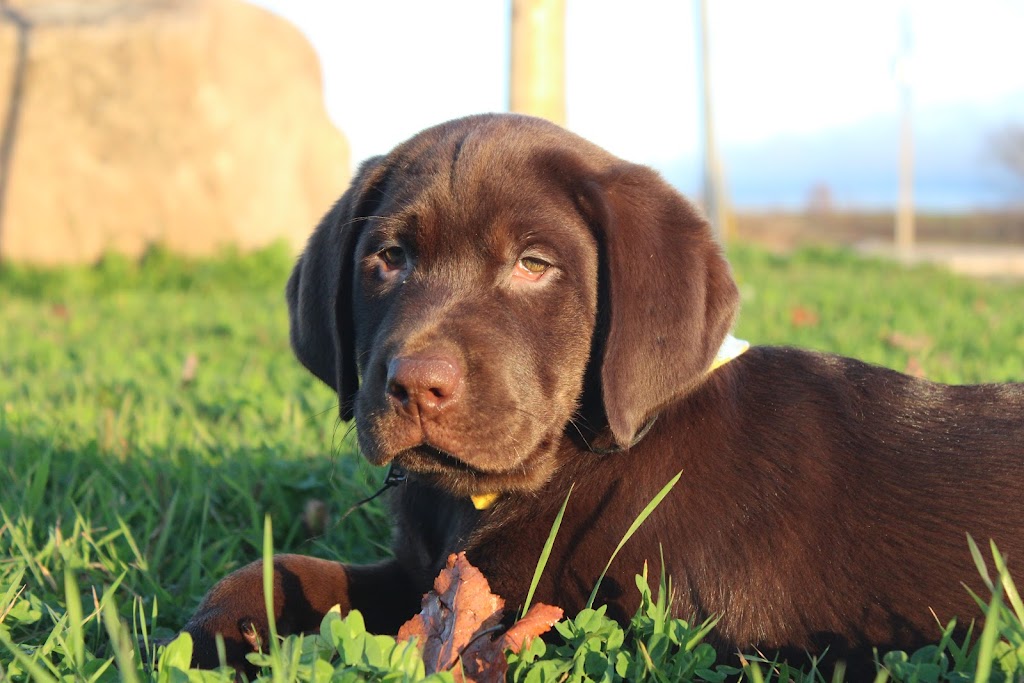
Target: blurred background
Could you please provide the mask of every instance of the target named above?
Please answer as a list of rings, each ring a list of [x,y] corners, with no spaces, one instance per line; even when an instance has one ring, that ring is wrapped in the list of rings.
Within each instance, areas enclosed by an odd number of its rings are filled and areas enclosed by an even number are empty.
[[[846,2],[727,0],[472,0],[337,2],[302,0],[154,0],[6,0],[0,3],[0,259],[46,263],[89,261],[110,250],[138,255],[154,242],[187,253],[208,253],[228,243],[250,249],[283,237],[297,248],[363,157],[384,152],[424,127],[473,112],[515,110],[551,118],[626,159],[655,166],[677,188],[703,205],[724,240],[751,241],[782,249],[811,241],[851,245],[866,251],[949,263],[956,269],[1024,275],[1024,7],[1020,0]]]

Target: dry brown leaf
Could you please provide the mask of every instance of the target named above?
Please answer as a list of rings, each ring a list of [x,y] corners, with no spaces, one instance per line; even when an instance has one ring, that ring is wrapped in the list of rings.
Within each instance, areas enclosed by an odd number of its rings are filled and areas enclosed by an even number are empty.
[[[819,321],[819,315],[813,310],[800,306],[795,306],[790,312],[791,324],[795,327],[811,327],[817,325]]]
[[[530,608],[526,615],[495,640],[486,635],[472,641],[462,655],[464,681],[472,683],[500,683],[504,681],[508,666],[505,652],[510,651],[517,654],[536,637],[548,631],[554,623],[562,618],[564,612],[560,608],[538,602]]]
[[[313,498],[306,501],[303,512],[303,525],[309,538],[313,538],[321,536],[324,534],[328,524],[329,512],[329,506],[322,500]]]
[[[181,371],[180,380],[183,385],[187,385],[194,381],[196,376],[199,364],[198,356],[194,353],[189,353],[184,360]]]
[[[894,331],[884,337],[884,341],[892,347],[912,353],[919,353],[933,346],[933,341],[928,335],[912,335],[896,331]]]
[[[416,636],[428,673],[447,670],[455,663],[462,651],[479,631],[497,625],[500,619],[504,601],[490,592],[488,583],[480,571],[471,565],[463,553],[449,556],[446,567],[435,580],[433,590],[424,596],[421,606],[421,612],[403,625],[397,634],[400,641]]]
[[[908,361],[904,370],[905,374],[918,378],[925,378],[926,376],[925,370],[919,360],[915,357],[911,356]]]
[[[504,653],[507,649],[517,653],[535,637],[547,631],[562,615],[562,609],[538,603],[531,608],[525,617],[496,639],[491,636],[499,630],[504,600],[492,593],[484,575],[467,560],[464,553],[449,556],[446,567],[434,581],[434,589],[423,597],[421,612],[403,625],[398,634],[399,641],[415,637],[422,653],[427,674],[450,669],[458,683],[497,683],[504,680],[508,665]]]
[[[562,618],[564,612],[561,608],[541,603],[537,603],[530,608],[525,616],[514,624],[502,636],[503,648],[517,654],[536,637],[548,631],[557,622]]]

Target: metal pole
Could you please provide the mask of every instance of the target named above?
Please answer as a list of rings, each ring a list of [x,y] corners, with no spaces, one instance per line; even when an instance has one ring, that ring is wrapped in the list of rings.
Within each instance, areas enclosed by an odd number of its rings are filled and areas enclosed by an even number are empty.
[[[899,184],[898,203],[895,228],[895,239],[898,250],[903,256],[907,256],[913,250],[915,243],[914,178],[914,147],[913,136],[911,75],[911,32],[909,8],[905,6],[902,19],[902,37],[900,53],[897,62],[897,74],[900,92],[900,138],[899,161]]]
[[[725,197],[722,167],[717,148],[714,130],[710,76],[710,59],[707,3],[706,0],[696,0],[697,18],[696,26],[697,32],[699,70],[698,77],[702,103],[701,117],[703,133],[703,200],[704,208],[719,242],[724,242],[729,235],[728,224],[728,209]]]

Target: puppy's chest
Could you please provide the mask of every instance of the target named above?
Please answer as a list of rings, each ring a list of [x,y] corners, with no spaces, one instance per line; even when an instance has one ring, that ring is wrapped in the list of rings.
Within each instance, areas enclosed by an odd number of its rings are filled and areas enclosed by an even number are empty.
[[[395,551],[405,566],[419,575],[420,580],[431,581],[444,566],[449,555],[465,549],[468,541],[480,523],[481,513],[473,508],[472,502],[468,499],[458,498],[410,479],[397,492],[393,504],[396,522]]]

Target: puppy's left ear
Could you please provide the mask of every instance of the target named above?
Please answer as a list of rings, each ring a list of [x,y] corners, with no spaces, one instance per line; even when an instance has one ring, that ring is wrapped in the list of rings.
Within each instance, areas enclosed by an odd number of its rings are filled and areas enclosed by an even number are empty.
[[[379,199],[377,184],[383,182],[384,166],[382,157],[374,157],[363,163],[347,190],[317,226],[297,262],[287,283],[286,296],[289,311],[291,344],[296,357],[318,378],[338,393],[341,419],[350,420],[353,415],[352,402],[358,386],[353,337],[350,293],[353,269],[353,253],[358,237],[367,217]]]
[[[606,331],[600,368],[601,396],[609,427],[619,447],[627,447],[644,425],[666,405],[690,392],[704,378],[738,311],[739,294],[727,264],[707,222],[694,207],[649,167],[622,163],[603,173],[584,195],[602,251],[601,286],[602,326]]]

